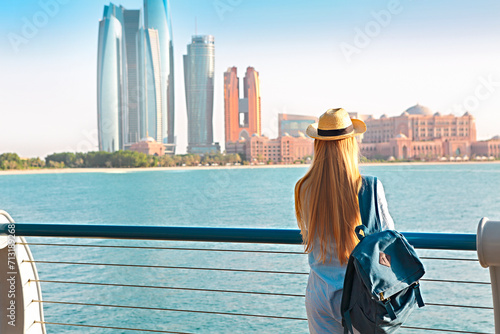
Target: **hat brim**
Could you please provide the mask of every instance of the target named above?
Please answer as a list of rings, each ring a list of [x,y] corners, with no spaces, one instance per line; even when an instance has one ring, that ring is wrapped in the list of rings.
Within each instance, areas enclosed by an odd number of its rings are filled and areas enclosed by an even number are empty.
[[[324,136],[318,135],[318,123],[310,124],[307,129],[306,133],[309,137],[320,140],[338,140],[347,138],[362,134],[366,131],[366,125],[363,121],[356,119],[351,119],[353,126],[353,131],[350,133],[338,136]]]

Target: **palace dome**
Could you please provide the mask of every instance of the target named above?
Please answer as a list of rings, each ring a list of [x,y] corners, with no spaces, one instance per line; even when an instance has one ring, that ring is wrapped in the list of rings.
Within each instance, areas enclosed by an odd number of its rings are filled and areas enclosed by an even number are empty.
[[[416,105],[411,107],[406,110],[407,113],[411,115],[422,115],[429,116],[433,115],[433,112],[427,107],[426,107],[419,104]]]

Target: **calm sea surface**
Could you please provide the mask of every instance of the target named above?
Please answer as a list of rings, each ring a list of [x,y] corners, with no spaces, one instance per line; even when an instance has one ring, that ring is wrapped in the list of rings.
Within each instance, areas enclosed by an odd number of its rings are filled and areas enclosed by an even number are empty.
[[[293,193],[294,184],[306,172],[305,168],[272,168],[89,173],[22,175],[0,175],[0,208],[8,211],[17,222],[234,227],[295,228]],[[278,296],[219,292],[60,283],[42,283],[43,298],[48,301],[149,307],[154,309],[116,308],[96,306],[45,304],[45,321],[195,333],[307,333],[307,322],[300,320],[179,312],[158,309],[195,310],[305,318],[304,298],[299,296]],[[33,245],[31,249],[36,260],[194,267],[205,268],[250,269],[265,271],[289,271],[297,274],[256,273],[164,268],[140,268],[104,265],[38,264],[40,279],[73,282],[91,282],[204,289],[252,291],[303,295],[305,290],[308,269],[306,255],[286,254],[105,247],[43,246]],[[500,164],[470,164],[451,165],[419,165],[363,166],[362,173],[378,176],[384,184],[391,214],[399,231],[409,231],[475,233],[480,217],[500,220]],[[407,325],[489,333],[493,331],[493,310],[456,308],[429,305],[412,315]],[[29,238],[29,242],[45,242],[76,245],[113,245],[186,248],[284,251],[301,252],[301,246],[261,245],[51,238]],[[429,303],[492,306],[490,286],[478,284],[423,282],[424,299]],[[425,258],[428,279],[466,280],[488,282],[490,274],[475,261],[448,261]],[[123,330],[49,325],[49,333],[133,333]],[[428,251],[419,250],[420,256],[475,258],[474,252]],[[419,333],[423,331],[403,329],[401,333]]]

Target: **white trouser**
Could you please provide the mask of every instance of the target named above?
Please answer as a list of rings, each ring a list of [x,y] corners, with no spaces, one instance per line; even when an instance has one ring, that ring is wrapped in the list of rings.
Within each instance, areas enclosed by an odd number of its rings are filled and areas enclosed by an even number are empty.
[[[309,276],[306,292],[306,297],[305,301],[309,330],[310,334],[343,334],[344,330],[341,322],[340,307],[342,296],[342,290],[333,290],[321,279],[312,271]],[[359,334],[359,332],[354,329],[355,334]]]

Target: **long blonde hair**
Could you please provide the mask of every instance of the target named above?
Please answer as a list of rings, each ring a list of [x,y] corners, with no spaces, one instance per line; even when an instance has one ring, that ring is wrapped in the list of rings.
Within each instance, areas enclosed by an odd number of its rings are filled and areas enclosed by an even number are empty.
[[[342,265],[347,263],[348,258],[358,241],[355,231],[355,226],[362,224],[359,211],[358,194],[362,181],[358,166],[359,154],[357,142],[353,136],[345,139],[329,141],[315,140],[314,145],[314,157],[310,168],[304,177],[299,180],[295,187],[295,212],[305,248],[306,253],[312,252],[313,247],[320,247],[320,256],[319,260],[325,262],[328,248],[332,247],[332,242],[335,242],[336,255]],[[302,206],[305,196],[308,206]],[[318,237],[319,245],[315,245],[314,239]]]

